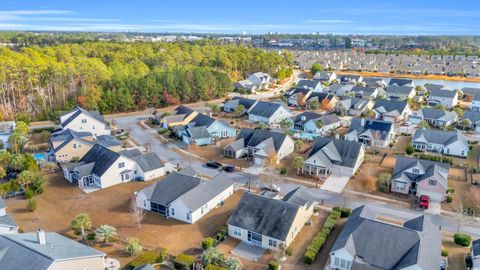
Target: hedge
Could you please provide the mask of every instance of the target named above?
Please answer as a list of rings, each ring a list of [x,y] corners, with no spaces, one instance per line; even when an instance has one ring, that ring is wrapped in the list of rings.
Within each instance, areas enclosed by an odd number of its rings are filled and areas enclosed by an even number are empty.
[[[268,264],[268,269],[271,270],[278,270],[279,268],[279,262],[276,260],[270,260]]]
[[[336,211],[340,212],[340,217],[343,218],[348,217],[350,216],[352,211],[351,210],[350,208],[342,207],[334,207],[333,210]]]
[[[202,247],[205,251],[206,250],[214,246],[215,242],[214,238],[208,237],[206,238],[202,241]]]
[[[470,246],[471,240],[472,240],[471,236],[466,234],[460,233],[455,233],[454,236],[454,243],[458,245],[467,247]]]
[[[227,226],[223,226],[220,231],[216,234],[215,239],[219,242],[223,241],[227,235],[228,233],[228,228]]]
[[[130,263],[130,265],[134,267],[138,267],[146,264],[150,264],[161,263],[165,261],[167,256],[167,250],[163,248],[161,248],[151,251],[146,251],[144,252]]]
[[[433,155],[422,153],[420,154],[415,154],[414,156],[418,159],[430,160],[432,161],[448,163],[451,165],[453,164],[453,159],[449,157]]]
[[[182,253],[175,257],[174,261],[174,265],[176,269],[191,269],[192,266],[195,261],[195,259],[193,256],[187,255]]]
[[[443,248],[441,250],[441,256],[446,257],[448,257],[449,253],[447,249]]]
[[[203,269],[206,270],[227,270],[227,268],[225,268],[211,264],[209,264]]]
[[[337,221],[341,216],[341,212],[335,209],[329,215],[323,225],[322,230],[315,235],[311,242],[308,246],[306,251],[304,255],[304,263],[310,264],[314,261],[320,249],[321,249],[329,235],[334,228]]]

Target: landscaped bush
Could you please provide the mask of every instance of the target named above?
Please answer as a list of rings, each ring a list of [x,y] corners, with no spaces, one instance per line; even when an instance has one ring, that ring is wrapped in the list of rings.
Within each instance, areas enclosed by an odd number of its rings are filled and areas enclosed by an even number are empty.
[[[193,256],[187,255],[182,253],[175,257],[174,261],[174,265],[176,269],[191,269],[191,267],[195,261],[195,259]]]
[[[33,212],[38,209],[38,204],[36,200],[34,199],[29,199],[27,205],[27,209],[31,212]]]
[[[34,197],[35,194],[33,190],[29,189],[25,190],[25,197],[28,199],[32,199],[30,198]]]
[[[211,264],[209,264],[203,269],[208,270],[227,270],[227,268],[225,268]]]
[[[87,234],[87,240],[91,241],[95,240],[95,238],[96,236],[94,232],[91,232]]]
[[[447,249],[443,248],[441,250],[441,256],[446,257],[448,257],[449,254]]]
[[[279,174],[282,175],[286,175],[287,173],[287,168],[283,167],[279,169]]]
[[[413,155],[418,159],[430,160],[432,161],[448,163],[451,165],[453,164],[453,159],[449,157],[433,155],[422,153],[418,154]]]
[[[333,210],[329,215],[326,220],[321,231],[316,234],[308,246],[306,251],[304,255],[304,263],[310,264],[314,261],[319,251],[322,247],[341,215],[341,212],[337,210]]]
[[[290,245],[285,251],[286,255],[288,256],[292,256],[293,252],[293,249]]]
[[[223,241],[228,233],[228,228],[227,226],[223,226],[220,231],[216,234],[215,239],[219,242]]]
[[[453,200],[453,196],[451,195],[447,195],[446,198],[447,203],[451,203]]]
[[[407,155],[410,155],[414,153],[414,147],[410,144],[406,147],[405,151]]]
[[[159,131],[158,129],[158,134],[162,135],[168,132],[168,129],[160,129]]]
[[[279,264],[277,260],[270,260],[268,264],[268,269],[271,270],[278,270],[279,268]]]
[[[454,236],[454,243],[458,245],[467,247],[470,246],[471,242],[472,239],[470,235],[465,234],[461,233],[455,233]]]
[[[450,194],[451,194],[455,193],[455,189],[453,188],[447,188],[446,192]]]
[[[130,263],[130,265],[134,267],[138,267],[147,264],[152,264],[161,263],[165,261],[167,256],[167,252],[165,248],[162,248],[151,251],[148,251],[144,252]]]
[[[334,211],[340,212],[340,217],[342,218],[349,217],[351,214],[351,210],[350,208],[342,207],[334,207],[333,210]]]
[[[207,238],[205,238],[202,242],[202,247],[205,251],[206,250],[214,246],[215,240],[213,238],[209,237]]]

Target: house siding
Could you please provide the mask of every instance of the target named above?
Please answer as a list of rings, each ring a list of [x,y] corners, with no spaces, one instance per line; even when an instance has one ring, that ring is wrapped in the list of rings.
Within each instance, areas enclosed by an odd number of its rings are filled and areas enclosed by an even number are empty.
[[[92,133],[94,137],[102,135],[110,135],[111,133],[110,129],[106,127],[105,123],[87,115],[83,113],[79,115],[66,126],[62,129],[70,129],[79,132],[83,132],[87,131]],[[73,113],[62,116],[59,120],[62,122],[70,117]],[[86,123],[82,123],[82,119],[87,119]]]
[[[87,258],[69,259],[62,261],[56,261],[47,269],[52,270],[66,270],[64,269],[73,270],[104,270],[105,268],[105,261],[104,257],[90,257],[92,258]]]

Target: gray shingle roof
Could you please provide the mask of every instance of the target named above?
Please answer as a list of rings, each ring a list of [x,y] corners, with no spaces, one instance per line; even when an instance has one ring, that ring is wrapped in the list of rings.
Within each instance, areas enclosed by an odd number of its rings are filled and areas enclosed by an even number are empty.
[[[249,114],[256,115],[262,117],[269,118],[282,107],[283,107],[288,111],[289,111],[287,107],[286,109],[282,104],[271,102],[258,101],[249,112]]]
[[[456,112],[452,111],[446,111],[439,109],[435,108],[431,108],[425,107],[420,110],[413,113],[412,115],[414,116],[418,116],[422,117],[426,119],[431,119],[449,121],[454,120],[458,118],[458,114]]]
[[[200,184],[201,180],[198,178],[177,173],[170,174],[164,179],[156,183],[153,191],[151,195],[150,201],[164,206],[168,205],[182,195],[190,190],[196,186]]]
[[[353,168],[358,160],[358,156],[362,147],[362,143],[351,141],[340,140],[332,138],[326,137],[317,137],[312,148],[309,153],[308,158],[309,158],[315,155],[319,156],[319,158],[327,159],[329,160],[323,160],[327,163],[331,163]],[[322,155],[318,155],[321,150]]]
[[[190,127],[186,129],[186,133],[188,137],[190,137],[194,139],[200,139],[209,138],[211,137],[207,127],[205,126],[200,126],[196,127]]]
[[[94,163],[92,170],[92,174],[93,173],[98,176],[102,176],[112,165],[120,156],[120,154],[113,151],[105,147],[98,144],[96,144],[81,158],[80,162],[86,163]]]
[[[413,137],[413,143],[421,143],[419,142],[427,143],[433,143],[437,144],[446,145],[458,140],[462,142],[466,145],[468,145],[467,140],[464,135],[457,131],[447,131],[433,130],[422,128],[423,129],[418,129],[415,133]]]
[[[0,264],[2,270],[16,270],[20,269],[39,270],[47,270],[54,261],[59,260],[66,260],[78,258],[105,257],[104,253],[84,245],[53,232],[50,233],[46,232],[45,236],[47,244],[43,245],[38,244],[36,233],[27,233],[0,235]]]
[[[399,79],[391,78],[389,82],[389,86],[395,85],[402,86],[411,85],[413,82],[413,80],[407,79]]]
[[[350,127],[349,132],[355,131],[359,134],[363,133],[366,131],[371,131],[373,135],[376,134],[376,138],[384,140],[387,136],[393,129],[393,123],[389,121],[384,121],[372,119],[362,118],[353,118]]]
[[[435,179],[440,182],[446,189],[448,186],[448,173],[450,165],[448,163],[444,163],[407,157],[397,156],[396,161],[395,167],[393,172],[392,179],[402,178],[410,182],[420,182],[432,176],[436,176]],[[416,174],[408,172],[404,172],[407,170],[413,168],[413,167],[420,168],[425,172],[422,174]]]
[[[456,94],[457,96],[457,91],[453,90],[430,90],[429,93],[429,98],[438,97],[442,97],[451,98],[455,97]]]
[[[244,143],[244,147],[249,146],[254,147],[268,139],[272,138],[275,150],[278,151],[287,137],[287,135],[283,133],[266,130],[258,129],[246,129],[241,129],[241,130],[235,141],[243,139]]]
[[[460,90],[462,91],[464,95],[474,96],[475,94],[480,93],[480,88],[465,87]]]
[[[5,215],[1,216],[0,217],[0,226],[10,227],[14,228],[18,227],[18,226],[12,216],[8,214]]]
[[[393,85],[389,85],[386,90],[386,91],[388,95],[395,94],[409,95],[413,90],[413,87],[407,86],[401,86]]]
[[[294,189],[285,195],[282,199],[284,201],[292,203],[301,206],[306,206],[308,209],[314,202],[314,200],[308,191],[304,186],[298,186],[298,187]]]
[[[257,100],[245,98],[243,97],[235,97],[228,101],[226,102],[228,103],[232,103],[232,105],[236,105],[231,107],[235,107],[239,105],[243,105],[247,111],[249,109],[257,102]],[[236,104],[233,104],[234,103]]]
[[[398,101],[390,100],[380,99],[375,102],[375,103],[372,110],[376,110],[380,112],[390,112],[397,111],[401,116],[407,107],[407,102],[403,101]],[[384,109],[382,111],[381,107],[382,108]]]
[[[286,240],[289,231],[298,212],[299,206],[295,204],[250,193],[245,193],[227,223],[229,225],[237,227],[263,235],[280,240]]]
[[[95,143],[94,142],[83,139],[86,137],[91,137],[93,136],[91,132],[77,132],[70,129],[66,129],[62,131],[57,133],[56,133],[50,138],[51,142],[61,142],[54,150],[55,153],[67,145],[73,140],[75,139],[81,141],[81,142],[89,145],[93,145]]]
[[[320,85],[321,85],[321,82],[317,80],[306,80],[302,79],[304,80],[299,80],[299,82],[297,84],[297,88],[302,88],[306,87],[307,88],[314,89]]]
[[[472,246],[473,256],[480,256],[480,239],[477,239],[472,242]]]
[[[463,119],[467,119],[469,120],[473,123],[479,122],[480,120],[480,112],[469,111],[465,111],[462,116],[462,117],[460,121],[465,120]]]
[[[65,121],[61,122],[61,126],[64,127],[67,125],[82,113],[91,117],[101,122],[103,122],[105,123],[104,117],[98,112],[94,111],[88,111],[78,106],[75,107],[75,108],[68,112],[61,114],[64,115],[65,115],[72,112],[74,113],[68,118]]]
[[[349,252],[352,257],[356,258],[352,265],[352,270],[368,270],[391,269],[397,270],[418,264],[423,269],[439,269],[440,265],[440,261],[441,237],[440,232],[427,217],[417,218],[406,222],[403,227],[377,221],[371,214],[363,215],[362,211],[370,211],[365,205],[354,210],[347,222],[344,226],[332,248],[331,253],[343,248]]]
[[[106,147],[117,146],[122,145],[122,144],[118,139],[111,135],[99,135],[101,136],[97,136],[95,143],[101,144],[101,145]]]
[[[141,168],[144,172],[148,172],[157,169],[164,167],[164,165],[156,153],[153,152],[145,154],[136,156],[132,158]]]

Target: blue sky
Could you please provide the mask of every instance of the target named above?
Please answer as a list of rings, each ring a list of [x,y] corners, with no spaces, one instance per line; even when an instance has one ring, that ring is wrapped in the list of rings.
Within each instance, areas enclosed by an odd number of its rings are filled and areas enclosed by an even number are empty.
[[[217,1],[209,0],[185,1],[113,0],[109,1],[97,0],[0,0],[0,30],[73,31],[93,31],[124,32],[128,31],[157,32],[242,33],[240,32],[255,33],[277,32],[286,33],[310,33],[315,32],[341,34],[363,34],[454,35],[480,35],[480,1],[476,0],[418,0],[414,1],[408,0],[371,0],[355,1],[351,0],[337,1],[313,0],[287,1],[281,0],[271,1],[229,0]]]

